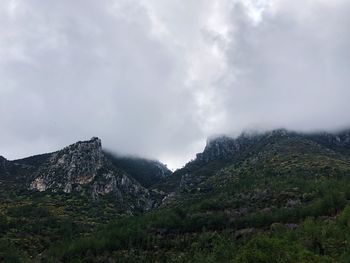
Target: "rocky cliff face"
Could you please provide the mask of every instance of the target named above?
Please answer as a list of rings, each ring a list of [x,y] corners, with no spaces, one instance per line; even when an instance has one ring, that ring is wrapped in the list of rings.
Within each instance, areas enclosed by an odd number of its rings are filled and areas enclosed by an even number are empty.
[[[73,190],[73,186],[79,186],[91,183],[97,175],[99,170],[103,167],[103,158],[101,142],[98,138],[93,138],[89,141],[79,142],[67,147],[62,150],[52,154],[52,155],[48,161],[40,166],[38,170],[34,175],[34,179],[30,186],[32,189],[36,189],[40,191],[50,190],[55,191],[62,191],[69,193]]]
[[[120,157],[105,152],[102,148],[101,142],[97,137],[87,141],[77,142],[57,152],[39,155],[13,161],[9,161],[0,156],[0,184],[5,189],[28,189],[41,192],[48,191],[57,193],[78,194],[91,197],[91,199],[98,200],[105,197],[123,207],[124,211],[147,210],[158,205],[163,198],[176,192],[209,191],[209,185],[203,186],[203,183],[221,169],[229,165],[236,165],[240,166],[248,161],[254,168],[267,151],[273,158],[273,152],[282,153],[286,147],[291,150],[296,141],[305,146],[303,151],[317,151],[323,154],[332,154],[336,157],[339,152],[344,160],[350,159],[350,131],[333,134],[326,133],[310,134],[303,134],[281,130],[276,130],[271,132],[261,133],[245,133],[236,138],[224,136],[209,140],[203,152],[198,154],[196,159],[188,163],[184,168],[180,169],[173,174],[161,162],[132,157]]]
[[[227,159],[231,158],[234,154],[240,147],[240,145],[236,143],[233,139],[225,136],[217,138],[208,141],[206,146],[203,152],[198,154],[197,154],[196,158],[201,161],[208,162],[219,158],[223,159]]]
[[[171,175],[172,173],[167,167],[167,166],[162,163],[161,163],[158,161],[152,161],[153,165],[158,169],[156,173],[155,174],[156,177],[160,178],[164,178]]]
[[[328,133],[324,132],[320,133],[306,134],[290,131],[282,129],[259,133],[244,133],[238,137],[234,138],[224,136],[213,138],[207,141],[205,148],[202,153],[197,154],[196,159],[190,162],[183,168],[174,173],[177,178],[176,182],[172,184],[173,191],[183,191],[188,192],[199,187],[208,177],[213,176],[215,172],[229,165],[235,164],[240,166],[249,160],[251,167],[255,167],[259,160],[263,159],[264,155],[276,152],[281,153],[296,146],[297,143],[306,146],[299,154],[303,154],[308,151],[312,154],[316,152],[324,154],[332,154],[337,158],[341,158],[348,159],[350,155],[350,130],[336,133]],[[337,156],[341,153],[342,157]]]
[[[350,130],[346,130],[341,132],[335,133],[322,133],[306,135],[308,138],[318,143],[331,149],[340,150],[344,152],[350,152]]]
[[[350,130],[348,130],[336,133],[325,133],[327,132],[308,134],[304,134],[285,130],[284,128],[263,133],[244,133],[237,138],[233,138],[225,136],[214,138],[208,141],[206,146],[203,152],[198,154],[196,160],[201,161],[206,163],[212,161],[220,159],[223,160],[230,160],[249,148],[257,145],[257,143],[264,141],[272,141],[280,138],[297,137],[301,139],[307,139],[323,146],[329,147],[331,149],[342,149],[345,151],[350,151]]]
[[[207,144],[203,152],[196,155],[197,161],[201,161],[206,163],[212,161],[220,159],[223,160],[229,160],[235,157],[237,153],[238,153],[247,149],[262,139],[262,135],[254,133],[244,133],[237,138],[233,138],[225,136],[215,138],[208,140]]]
[[[70,193],[78,193],[82,192],[90,194],[95,201],[104,196],[112,196],[119,205],[123,207],[129,212],[136,210],[148,210],[155,205],[148,190],[141,185],[124,171],[113,165],[111,161],[107,158],[102,149],[101,140],[97,138],[93,138],[88,141],[78,142],[67,147],[62,150],[51,154],[49,158],[38,166],[35,172],[30,175],[29,189],[33,190]]]

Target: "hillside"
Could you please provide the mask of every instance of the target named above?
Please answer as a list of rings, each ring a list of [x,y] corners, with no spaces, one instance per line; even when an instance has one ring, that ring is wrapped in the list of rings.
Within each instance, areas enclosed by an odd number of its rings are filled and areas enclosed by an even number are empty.
[[[148,188],[157,183],[159,183],[165,179],[173,173],[163,164],[158,161],[145,159],[131,156],[122,156],[109,153],[105,153],[108,157],[115,166],[121,168],[139,182],[144,187]]]
[[[79,143],[52,154],[48,154],[16,161],[8,161],[2,157],[0,162],[1,194],[4,201],[0,207],[1,245],[8,252],[0,254],[6,260],[17,248],[21,253],[13,253],[13,258],[50,262],[301,262],[348,262],[350,248],[348,243],[350,215],[350,131],[333,134],[326,133],[304,134],[282,130],[272,132],[244,134],[236,138],[220,137],[209,140],[203,152],[182,168],[171,174],[157,162],[109,155],[102,150],[98,139]],[[116,179],[115,187],[107,194],[103,191],[98,192],[98,198],[94,197],[95,184],[107,190],[111,177]],[[127,177],[131,186],[124,189],[118,179]],[[7,187],[15,184],[21,186],[14,192],[9,192]],[[122,207],[116,197],[117,190],[124,200]],[[138,188],[137,194],[130,190]],[[81,178],[82,174],[91,176]],[[153,204],[148,206],[145,200]]]
[[[89,196],[92,200],[97,200],[105,198],[114,199],[113,203],[119,206],[121,212],[131,213],[141,211],[145,211],[151,209],[155,204],[148,189],[141,185],[138,180],[142,183],[149,178],[158,178],[160,173],[164,174],[163,178],[171,173],[165,166],[157,162],[143,159],[131,159],[125,158],[126,161],[132,160],[135,172],[119,163],[117,158],[103,151],[101,141],[97,138],[93,138],[88,141],[81,141],[71,145],[59,151],[52,153],[34,156],[20,160],[8,161],[2,157],[2,167],[0,171],[0,182],[7,187],[2,187],[4,190],[15,187],[24,191],[60,193],[75,194],[79,196]],[[143,173],[137,173],[136,167],[138,163],[142,163],[142,169]]]

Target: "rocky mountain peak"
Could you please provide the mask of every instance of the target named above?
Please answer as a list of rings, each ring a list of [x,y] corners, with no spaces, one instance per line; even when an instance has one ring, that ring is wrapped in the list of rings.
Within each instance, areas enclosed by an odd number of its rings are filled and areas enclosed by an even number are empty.
[[[89,140],[85,141],[80,141],[66,147],[63,150],[69,149],[68,150],[76,152],[78,151],[83,152],[91,151],[102,152],[102,144],[101,140],[97,137],[93,137]]]
[[[321,145],[328,147],[329,149],[341,151],[341,152],[346,153],[344,152],[350,153],[350,130],[343,130],[345,131],[330,133],[326,132],[310,134],[306,135],[306,137]]]
[[[107,195],[114,196],[116,203],[123,209],[131,212],[134,210],[146,210],[151,208],[154,204],[150,197],[149,191],[123,170],[119,167],[114,165],[109,155],[103,151],[101,141],[97,136],[87,141],[80,141],[64,148],[62,150],[49,154],[49,158],[45,159],[30,176],[29,188],[33,190],[44,191],[72,193],[73,192],[77,193],[82,192],[90,194],[93,200],[97,200]]]
[[[278,130],[267,131],[269,132],[248,131],[244,132],[236,138],[225,136],[221,136],[212,138],[208,140],[204,150],[202,153],[197,154],[197,160],[204,162],[208,162],[219,159],[224,160],[229,160],[235,157],[238,153],[247,149],[260,141],[265,138],[269,139],[274,138],[287,138],[293,135],[295,133],[285,130],[287,129],[276,129]]]
[[[87,141],[81,141],[71,145],[58,152],[54,154],[50,160],[50,163],[56,167],[60,167],[66,169],[69,175],[76,173],[89,175],[93,175],[97,172],[95,171],[102,166],[103,159],[102,146],[101,140],[94,136],[91,140]]]
[[[35,179],[31,184],[31,188],[43,191],[49,188],[53,188],[57,190],[63,189],[64,192],[72,192],[72,185],[76,184],[81,185],[89,183],[96,177],[98,170],[102,167],[104,158],[103,159],[102,145],[101,140],[94,136],[91,140],[85,141],[80,141],[52,154],[52,155],[46,163],[42,165],[35,175]]]
[[[285,129],[277,129],[272,131],[262,132],[245,132],[235,138],[224,136],[216,137],[208,140],[205,148],[203,152],[198,154],[196,160],[204,162],[208,162],[219,159],[224,160],[229,160],[235,157],[238,153],[247,149],[257,143],[263,140],[270,140],[270,141],[282,139],[288,139],[297,137],[307,139],[332,149],[336,149],[350,152],[350,130],[346,130],[338,133],[329,133],[325,132],[321,133],[313,133],[306,134],[289,131]]]
[[[337,145],[350,145],[350,130],[346,130],[341,132],[332,134],[330,133],[324,133],[323,136],[329,143],[333,143]]]
[[[258,135],[254,134],[247,133],[243,133],[243,134],[236,138],[232,138],[227,136],[222,136],[214,138],[208,140],[205,149],[202,153],[197,154],[197,160],[207,162],[218,159],[227,160],[233,158],[238,151],[246,149],[250,145],[260,138]]]

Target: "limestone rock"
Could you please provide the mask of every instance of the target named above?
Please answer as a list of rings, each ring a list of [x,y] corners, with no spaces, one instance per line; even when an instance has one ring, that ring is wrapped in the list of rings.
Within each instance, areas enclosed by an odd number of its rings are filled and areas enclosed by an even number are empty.
[[[140,185],[136,180],[128,176],[124,171],[113,165],[111,161],[107,158],[102,149],[101,140],[95,137],[90,140],[78,142],[67,147],[60,151],[53,153],[47,161],[41,164],[37,170],[32,174],[29,188],[33,190],[70,193],[76,192],[79,193],[84,189],[89,192],[93,200],[98,200],[102,197],[108,195],[114,196],[117,203],[128,211],[138,210],[145,211],[151,209],[155,203],[154,203],[148,190]]]

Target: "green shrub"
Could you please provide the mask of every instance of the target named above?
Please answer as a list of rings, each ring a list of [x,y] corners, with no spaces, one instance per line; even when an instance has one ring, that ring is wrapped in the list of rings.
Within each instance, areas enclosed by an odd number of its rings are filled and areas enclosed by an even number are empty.
[[[243,263],[285,263],[306,262],[310,263],[312,262],[317,263],[322,262],[320,258],[308,252],[300,246],[290,242],[283,240],[271,237],[263,236],[258,237],[254,238],[245,245],[239,249],[238,253],[235,259],[236,262]]]

